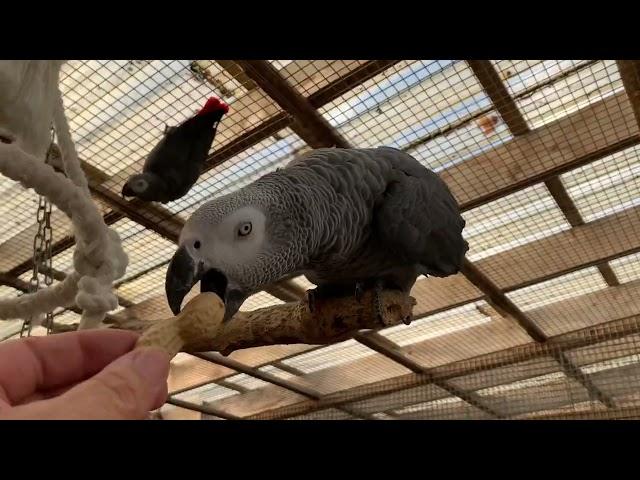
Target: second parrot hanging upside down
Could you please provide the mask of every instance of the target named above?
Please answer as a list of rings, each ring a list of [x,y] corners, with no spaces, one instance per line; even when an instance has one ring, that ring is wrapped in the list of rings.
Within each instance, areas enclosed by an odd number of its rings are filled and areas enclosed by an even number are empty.
[[[168,268],[165,286],[168,302],[175,315],[180,311],[184,298],[194,285],[200,281],[202,291],[215,292],[225,302],[226,320],[236,313],[246,298],[271,284],[293,275],[304,275],[318,287],[308,293],[310,309],[318,299],[352,294],[359,298],[366,288],[374,288],[378,314],[382,316],[380,297],[382,289],[396,289],[408,293],[420,274],[443,277],[458,273],[469,246],[462,234],[465,224],[456,201],[443,180],[408,154],[392,148],[381,147],[370,149],[318,149],[234,192],[202,204],[186,223],[181,233],[179,247]]]
[[[218,124],[230,108],[217,98],[213,97],[208,99],[204,107],[195,115],[176,127],[168,127],[163,137],[152,150],[145,161],[142,173],[131,176],[124,185],[122,189],[122,197],[136,197],[144,201],[152,201],[164,203],[177,200],[187,194],[196,182],[201,174],[216,134]]]

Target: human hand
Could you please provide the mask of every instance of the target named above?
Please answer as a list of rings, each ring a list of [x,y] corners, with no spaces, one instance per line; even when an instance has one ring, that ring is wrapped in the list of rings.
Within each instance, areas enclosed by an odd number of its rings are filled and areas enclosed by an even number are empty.
[[[167,398],[167,381],[170,359],[167,353],[154,348],[141,348],[132,351],[139,337],[133,331],[107,330],[90,330],[16,340],[0,343],[0,419],[146,419],[150,411],[160,407]]]

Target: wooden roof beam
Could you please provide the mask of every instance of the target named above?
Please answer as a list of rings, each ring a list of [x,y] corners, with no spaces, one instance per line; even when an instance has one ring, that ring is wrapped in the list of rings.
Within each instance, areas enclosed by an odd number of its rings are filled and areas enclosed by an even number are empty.
[[[368,396],[354,400],[360,400],[442,380],[447,380],[545,357],[557,357],[558,353],[593,345],[606,341],[612,341],[640,332],[640,317],[637,313],[640,294],[640,279],[617,287],[610,287],[577,297],[566,299],[528,311],[528,316],[540,323],[546,320],[548,328],[554,325],[554,319],[573,319],[574,325],[592,325],[584,328],[577,328],[570,332],[553,335],[544,343],[533,342],[491,353],[472,355],[468,359],[458,360],[427,369],[427,374],[418,373],[397,376],[391,379],[369,384],[360,391]],[[398,349],[410,356],[423,352],[438,351],[438,346],[455,345],[464,339],[468,340],[477,335],[488,335],[493,330],[481,324],[466,331],[451,334],[448,340],[426,340]],[[323,371],[308,375],[307,380],[312,382],[341,374],[341,367],[331,367]],[[366,370],[369,359],[363,359],[351,363],[348,368],[352,370]],[[265,405],[278,404],[278,399],[265,389],[260,394],[269,400]],[[569,377],[580,381],[576,374],[582,373],[565,369],[559,369]],[[284,411],[297,415],[297,410],[292,406],[292,411],[283,406]],[[593,392],[592,398],[598,399],[597,393]],[[319,408],[328,408],[322,403]],[[375,391],[383,387],[382,393]],[[334,398],[332,393],[328,398]],[[272,412],[264,415],[270,416]]]
[[[627,96],[632,105],[637,126],[640,126],[640,61],[636,60],[618,60],[617,64],[624,87]]]
[[[495,68],[489,60],[466,60],[479,82],[513,135],[515,136],[522,135],[530,131],[526,121],[508,91]]]
[[[467,60],[470,66],[474,72],[478,80],[505,122],[511,133],[515,137],[523,135],[530,131],[525,119],[516,104],[514,99],[509,93],[494,66],[487,60]],[[582,217],[558,176],[554,176],[544,181],[546,187],[569,223],[573,227],[584,224]],[[615,274],[607,262],[597,266],[604,279],[611,287],[619,284]]]
[[[366,346],[392,360],[404,366],[415,373],[429,375],[428,369],[409,357],[400,347],[393,342],[375,332],[363,332],[355,335],[354,339]],[[461,399],[467,403],[482,411],[491,417],[497,419],[505,418],[502,414],[491,407],[482,401],[481,397],[474,392],[461,389],[445,381],[433,380],[434,385]]]
[[[586,224],[559,177],[555,176],[545,182],[545,186],[554,199],[556,203],[571,226],[576,227]],[[614,272],[608,262],[604,262],[597,265],[598,270],[608,285],[613,286],[619,285],[619,282]]]
[[[292,128],[305,142],[313,148],[331,147],[348,148],[348,143],[319,113],[306,98],[305,98],[280,74],[281,73],[266,60],[239,60],[238,63],[248,76],[286,112],[293,116],[294,122]]]
[[[283,379],[271,374],[262,371],[257,368],[248,366],[243,363],[216,353],[201,353],[194,356],[226,367],[280,387],[306,397],[312,400],[320,400],[323,396],[312,389],[288,380]],[[345,411],[351,415],[359,416],[351,410]]]
[[[469,60],[468,62],[482,86],[508,127],[514,138],[531,132],[524,118],[493,65],[487,60]],[[555,176],[545,181],[545,185],[569,223],[574,227],[585,224],[582,217],[559,177]],[[609,408],[615,408],[613,401],[602,393],[592,382],[575,367],[562,351],[558,351],[553,356],[559,364],[566,375],[578,381],[589,393],[591,397],[600,401]],[[495,288],[488,285],[494,304],[497,300],[501,307],[507,306],[507,313],[514,317],[523,328],[537,341],[545,341],[541,330],[532,322],[511,302]],[[598,265],[601,274],[606,282],[611,286],[620,285],[608,262]],[[486,284],[489,279],[484,279],[482,283]],[[502,304],[506,300],[508,305]]]
[[[226,367],[251,376],[306,397],[317,401],[321,396],[320,394],[311,389],[287,380],[282,379],[274,375],[262,371],[257,368],[248,366],[243,363],[216,353],[202,353],[193,355],[197,357]]]
[[[467,259],[465,258],[461,271],[468,280],[482,292],[485,294],[487,302],[491,305],[506,318],[510,318],[517,322],[517,324],[527,332],[531,338],[538,342],[542,342],[546,341],[546,336],[538,326],[533,322],[509,299],[504,294],[483,272]]]
[[[465,263],[462,270],[467,278],[482,291],[487,294],[487,301],[492,305],[507,318],[513,318],[536,342],[546,342],[548,338],[536,323],[532,320],[497,288],[494,283],[470,262],[465,259]],[[616,407],[613,400],[607,396],[573,365],[571,361],[564,354],[562,350],[557,350],[553,355],[565,375],[578,381],[587,391],[591,398],[597,399],[610,408]]]
[[[384,394],[388,394],[423,385],[436,381],[445,381],[471,374],[490,370],[553,355],[558,350],[564,351],[587,347],[601,342],[613,340],[640,333],[640,315],[634,315],[549,338],[545,343],[531,343],[459,361],[429,369],[429,374],[412,373],[344,390],[325,396],[321,402],[302,402],[258,413],[245,418],[254,419],[280,419],[373,398]]]

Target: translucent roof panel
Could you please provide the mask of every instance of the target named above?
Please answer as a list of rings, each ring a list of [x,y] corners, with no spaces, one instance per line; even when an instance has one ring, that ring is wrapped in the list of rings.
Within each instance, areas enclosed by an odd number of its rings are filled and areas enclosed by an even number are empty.
[[[587,367],[600,364],[607,365],[609,361],[615,361],[619,359],[631,358],[640,353],[640,334],[631,334],[596,343],[571,350],[566,353],[567,357],[572,361],[574,365],[581,367]],[[601,367],[593,367],[597,369]]]
[[[532,87],[547,83],[562,76],[572,72],[579,68],[583,68],[591,62],[583,60],[499,60],[492,62],[498,72],[501,79],[504,83],[510,95],[516,96],[526,91]]]
[[[67,325],[78,324],[80,321],[80,315],[74,312],[66,310],[62,313],[54,317],[54,322],[58,324]]]
[[[584,269],[543,282],[508,293],[507,295],[521,310],[526,311],[536,309],[552,303],[578,296],[606,288],[607,285],[602,277],[596,267]]]
[[[0,320],[0,341],[4,341],[9,339],[21,331],[23,320]]]
[[[284,303],[283,301],[271,295],[266,292],[262,291],[253,295],[246,300],[242,305],[241,310],[244,311],[251,311],[256,309]]]
[[[269,385],[269,383],[255,377],[241,373],[225,378],[225,382],[239,386],[248,389],[253,389],[265,387]],[[283,380],[289,380],[296,377],[296,375],[282,370],[272,365],[266,365],[259,368],[259,371],[271,375]]]
[[[115,223],[113,226],[123,239],[123,247],[129,258],[129,264],[125,276],[118,281],[120,283],[136,277],[142,273],[149,271],[158,266],[162,266],[168,263],[178,247],[174,243],[147,229],[141,229],[139,224],[126,220]],[[164,270],[166,274],[166,268],[160,268]]]
[[[467,221],[463,234],[465,238],[469,243],[469,250],[467,257],[472,261],[476,261],[546,237],[571,228],[561,211],[544,185],[538,184],[463,213],[463,217]]]
[[[405,419],[426,420],[466,419],[470,420],[491,418],[491,416],[479,409],[457,397],[451,397],[431,401],[419,403],[390,412],[397,418]]]
[[[384,394],[347,404],[346,405],[350,410],[365,414],[370,414],[397,411],[405,407],[414,405],[437,399],[445,398],[451,396],[448,392],[432,384],[428,384],[393,392],[388,394]]]
[[[386,329],[380,334],[399,345],[404,346],[445,335],[462,330],[491,321],[491,317],[482,312],[487,306],[486,302],[482,301],[449,310],[417,320],[412,321],[409,326],[404,325],[400,325]]]
[[[620,282],[624,283],[640,279],[640,252],[632,255],[621,257],[610,262],[610,265]]]
[[[258,388],[265,387],[269,385],[269,383],[248,375],[241,373],[225,378],[225,382],[239,386],[248,389],[253,389]]]
[[[137,303],[139,303],[156,296],[164,295],[164,287],[166,275],[166,268],[158,268],[134,279],[119,286],[117,292],[126,298],[131,299]]]
[[[496,113],[492,111],[490,101],[465,62],[445,60],[433,61],[401,62],[363,84],[362,88],[347,93],[320,109],[321,113],[337,130],[358,147],[374,147],[382,145],[403,149],[431,168],[437,171],[465,160],[472,155],[486,150],[507,140],[510,136]]]
[[[367,61],[359,60],[286,60],[282,61],[272,61],[272,65],[279,69],[288,82],[305,97],[309,97],[324,87],[337,80],[348,76],[357,68],[365,64]]]
[[[342,342],[305,353],[284,360],[281,362],[305,373],[310,373],[315,371],[337,366],[364,358],[370,355],[374,355],[376,352],[353,340],[349,340]]]
[[[578,382],[561,373],[551,373],[546,375],[499,386],[484,389],[478,392],[483,403],[508,418],[531,412],[542,411],[564,407],[589,400],[589,392]]]
[[[581,367],[580,370],[585,374],[591,374],[616,368],[624,367],[629,365],[640,364],[640,354],[633,354],[628,356],[607,360],[602,362],[596,363]]]
[[[234,390],[230,389],[214,383],[212,383],[196,388],[192,389],[173,396],[179,400],[189,401],[200,404],[211,402],[239,394]]]
[[[531,127],[536,128],[563,117],[621,90],[622,84],[615,61],[600,61],[552,60],[548,61],[500,61],[496,63],[510,92],[516,100],[516,104]]]
[[[634,146],[608,156],[562,175],[562,180],[585,221],[590,222],[640,205],[640,146]],[[638,230],[634,229],[630,233],[638,236]],[[626,232],[618,232],[622,235]]]
[[[11,287],[0,285],[0,300],[5,299],[14,298],[23,293]]]
[[[338,409],[331,408],[303,415],[292,417],[289,420],[293,421],[298,420],[356,420],[353,416],[346,412],[342,411]]]
[[[567,377],[561,372],[556,372],[547,374],[526,379],[507,384],[500,385],[479,390],[476,393],[483,396],[493,395],[517,390],[533,386],[541,386],[557,380],[563,380]]]
[[[310,290],[316,287],[315,286],[315,285],[309,281],[306,277],[302,275],[291,279],[292,282],[305,290]]]

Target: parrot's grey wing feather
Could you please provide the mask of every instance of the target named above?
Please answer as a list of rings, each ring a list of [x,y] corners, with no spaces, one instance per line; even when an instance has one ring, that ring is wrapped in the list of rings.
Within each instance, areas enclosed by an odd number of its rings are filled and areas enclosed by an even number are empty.
[[[377,206],[374,217],[376,233],[381,241],[390,251],[389,253],[406,262],[418,264],[422,274],[442,277],[454,274],[460,270],[468,245],[461,234],[466,223],[460,214],[458,205],[445,183],[433,172],[423,167],[414,159],[405,153],[391,149],[384,149],[383,154],[389,158],[392,165],[392,175],[385,191]]]

